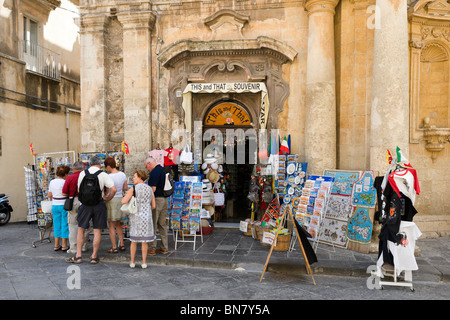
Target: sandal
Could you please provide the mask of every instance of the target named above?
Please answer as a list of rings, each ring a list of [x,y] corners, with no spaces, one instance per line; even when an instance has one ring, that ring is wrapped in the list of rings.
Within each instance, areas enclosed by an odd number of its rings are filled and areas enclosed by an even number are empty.
[[[60,251],[62,248],[62,246],[58,246],[60,247],[54,247],[54,251]]]
[[[96,258],[91,257],[90,259],[90,263],[93,264],[98,264],[99,262],[99,258],[98,257]]]
[[[120,251],[125,251],[126,249],[125,245],[123,245],[119,247]]]
[[[78,257],[74,256],[68,259],[66,259],[66,262],[69,263],[75,263],[77,264],[82,262],[82,257]]]
[[[112,248],[108,250],[108,253],[118,253],[118,249],[116,248]]]
[[[69,247],[63,247],[60,249],[64,252],[67,252],[69,249]]]

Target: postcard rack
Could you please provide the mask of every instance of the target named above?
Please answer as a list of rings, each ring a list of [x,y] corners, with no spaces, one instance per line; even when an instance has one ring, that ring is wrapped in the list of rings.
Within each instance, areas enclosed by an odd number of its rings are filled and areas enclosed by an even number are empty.
[[[193,243],[193,251],[196,247],[197,237],[200,237],[202,244],[203,242],[203,232],[201,226],[201,219],[203,184],[202,182],[176,182],[172,201],[171,216],[171,227],[174,234],[175,250],[177,249],[179,243]],[[194,238],[190,240],[185,239],[185,237]]]
[[[39,240],[32,242],[32,247],[36,248],[36,244],[46,241],[51,242],[51,234],[53,223],[51,211],[51,201],[48,200],[48,189],[50,181],[56,177],[56,170],[59,165],[66,165],[71,167],[76,160],[76,155],[75,151],[58,152],[34,154],[34,165],[29,165],[25,168],[26,174],[26,187],[29,210],[29,221],[37,221],[37,226],[39,234]],[[48,237],[45,236],[48,230]]]

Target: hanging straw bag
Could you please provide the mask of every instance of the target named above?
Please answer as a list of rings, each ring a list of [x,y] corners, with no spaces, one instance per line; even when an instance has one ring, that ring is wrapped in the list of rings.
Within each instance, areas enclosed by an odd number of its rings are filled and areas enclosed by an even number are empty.
[[[213,192],[214,198],[215,206],[223,206],[225,202],[225,194],[221,192],[220,193],[218,189],[215,185],[214,190],[214,194]]]

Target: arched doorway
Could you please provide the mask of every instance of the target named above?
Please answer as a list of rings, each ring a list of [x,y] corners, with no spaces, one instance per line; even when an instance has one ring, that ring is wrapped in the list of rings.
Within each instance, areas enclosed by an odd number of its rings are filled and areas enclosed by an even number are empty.
[[[237,222],[250,217],[250,211],[249,202],[247,199],[250,179],[256,158],[252,146],[256,146],[257,142],[256,133],[253,126],[253,118],[251,113],[247,107],[240,102],[235,100],[225,101],[222,100],[211,105],[207,110],[203,119],[203,156],[206,157],[211,154],[217,157],[222,168],[227,188],[225,206],[222,211],[218,211],[216,219],[222,222]]]

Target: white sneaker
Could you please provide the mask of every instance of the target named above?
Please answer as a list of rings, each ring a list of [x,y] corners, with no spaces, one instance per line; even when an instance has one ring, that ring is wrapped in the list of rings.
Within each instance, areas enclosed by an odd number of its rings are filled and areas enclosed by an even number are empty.
[[[135,268],[135,263],[130,263],[129,266],[131,268]]]
[[[142,264],[141,267],[142,269],[146,269],[147,268],[147,264]]]

